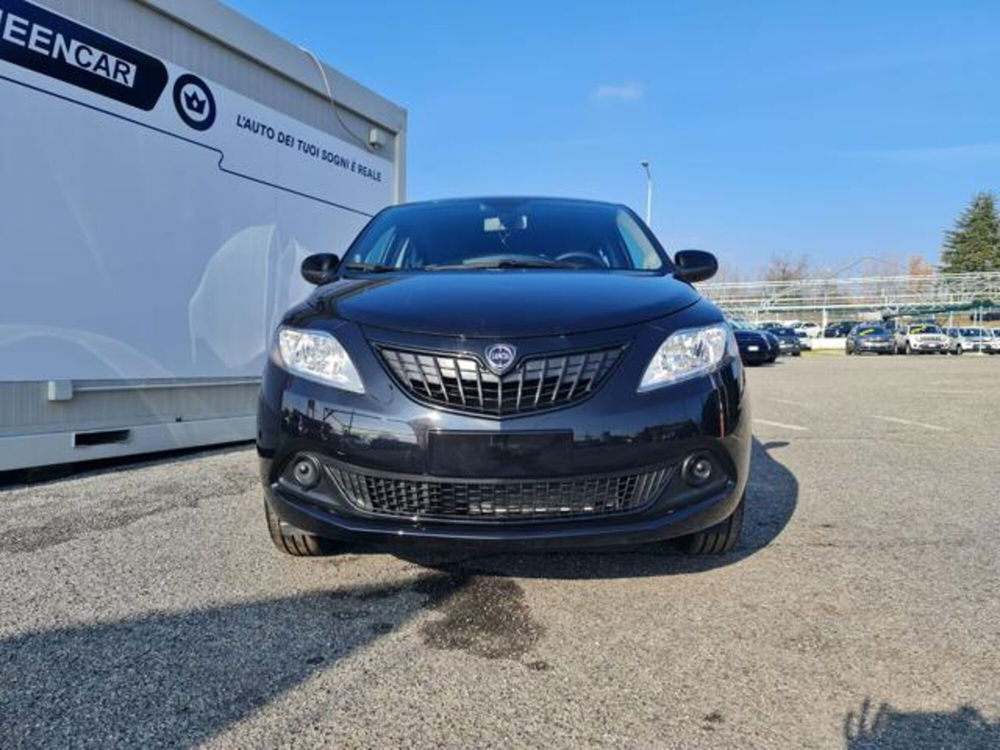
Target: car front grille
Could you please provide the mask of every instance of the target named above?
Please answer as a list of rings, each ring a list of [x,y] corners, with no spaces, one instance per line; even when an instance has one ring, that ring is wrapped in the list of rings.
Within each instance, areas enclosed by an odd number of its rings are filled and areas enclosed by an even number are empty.
[[[378,350],[396,381],[410,394],[421,401],[463,412],[493,416],[521,414],[564,406],[586,398],[602,384],[621,357],[624,346],[616,346],[590,351],[524,358],[511,371],[497,376],[472,356],[467,355],[400,350],[379,345]]]
[[[359,510],[381,516],[480,522],[519,522],[568,518],[602,517],[638,511],[650,504],[664,488],[672,473],[672,467],[662,466],[637,472],[583,477],[523,480],[483,480],[427,478],[369,472],[331,462],[326,467],[328,473],[346,499]]]

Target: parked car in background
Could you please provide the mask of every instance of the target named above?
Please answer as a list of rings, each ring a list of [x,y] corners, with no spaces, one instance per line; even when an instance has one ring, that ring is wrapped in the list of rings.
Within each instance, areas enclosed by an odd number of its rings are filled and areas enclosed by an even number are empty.
[[[791,327],[795,329],[797,333],[805,334],[806,337],[811,338],[819,337],[823,332],[822,327],[817,323],[811,321],[807,321]]]
[[[768,332],[777,339],[779,344],[781,355],[801,356],[801,344],[799,338],[793,328],[773,328]]]
[[[895,341],[889,330],[882,325],[865,323],[855,326],[848,334],[845,340],[845,351],[847,355],[858,355],[868,351],[879,354],[895,354]]]
[[[757,365],[773,362],[778,354],[772,350],[773,346],[768,340],[768,334],[762,331],[739,327],[734,327],[734,333],[742,361],[748,365]]]
[[[773,363],[781,353],[780,344],[778,338],[770,331],[759,331],[764,337],[768,344],[770,357],[767,361]]]
[[[784,324],[778,321],[762,321],[757,324],[757,328],[764,330],[771,331],[776,329],[785,327]]]
[[[805,331],[801,329],[796,329],[796,334],[799,339],[800,347],[802,351],[812,351],[812,345],[809,334]]]
[[[853,327],[860,323],[857,321],[840,321],[830,324],[824,329],[823,336],[827,338],[837,338],[846,337]]]
[[[949,338],[949,351],[951,354],[958,355],[974,350],[974,344],[964,336],[962,328],[955,327],[945,328],[945,333]]]
[[[981,351],[989,354],[1000,353],[1000,340],[994,337],[990,329],[979,327],[948,328],[947,333],[950,340],[949,350],[954,354],[960,354],[964,352],[976,352]]]
[[[948,351],[952,354],[959,355],[965,351],[963,344],[961,328],[949,327],[943,329],[945,334],[949,339]]]
[[[938,353],[945,354],[949,351],[950,339],[937,324],[918,323],[909,325],[899,330],[895,337],[896,353]]]

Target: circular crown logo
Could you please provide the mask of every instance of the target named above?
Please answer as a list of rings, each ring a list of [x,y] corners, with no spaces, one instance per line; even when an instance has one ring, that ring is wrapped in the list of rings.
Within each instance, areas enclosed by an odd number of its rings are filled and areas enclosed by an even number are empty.
[[[190,74],[185,74],[178,77],[173,88],[173,102],[180,118],[191,128],[201,131],[207,130],[214,123],[216,116],[216,106],[214,98],[207,84],[197,76]]]

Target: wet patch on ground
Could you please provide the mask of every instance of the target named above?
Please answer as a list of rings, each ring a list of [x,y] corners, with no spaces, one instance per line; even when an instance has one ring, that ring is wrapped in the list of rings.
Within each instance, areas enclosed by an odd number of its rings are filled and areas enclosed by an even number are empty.
[[[416,592],[428,596],[427,606],[438,611],[444,616],[424,625],[421,630],[425,643],[432,648],[464,651],[486,659],[520,659],[536,645],[544,633],[544,628],[532,618],[522,587],[514,581],[506,578],[476,575],[443,573],[424,576],[413,586]]]

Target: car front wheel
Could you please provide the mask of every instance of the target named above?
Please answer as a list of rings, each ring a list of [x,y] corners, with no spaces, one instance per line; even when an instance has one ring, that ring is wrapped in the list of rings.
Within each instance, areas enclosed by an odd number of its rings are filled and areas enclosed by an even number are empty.
[[[744,511],[746,500],[744,495],[733,512],[728,518],[705,530],[681,537],[676,540],[677,547],[687,555],[721,555],[732,551],[736,546],[741,536],[743,525]]]
[[[332,555],[341,551],[341,546],[335,541],[314,535],[297,528],[281,522],[271,508],[269,502],[265,499],[265,517],[270,537],[275,547],[280,551],[291,556],[302,557],[319,557]]]

